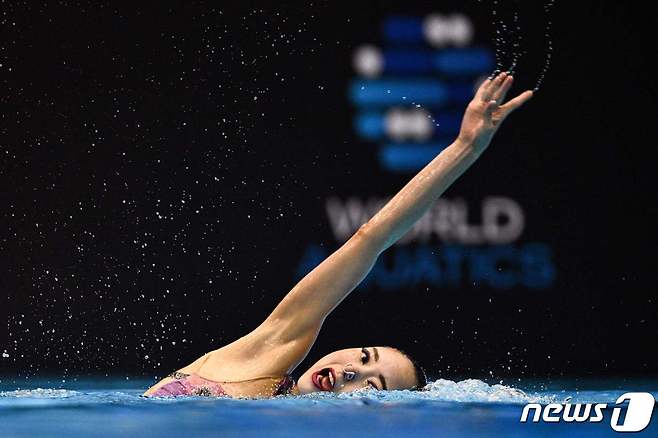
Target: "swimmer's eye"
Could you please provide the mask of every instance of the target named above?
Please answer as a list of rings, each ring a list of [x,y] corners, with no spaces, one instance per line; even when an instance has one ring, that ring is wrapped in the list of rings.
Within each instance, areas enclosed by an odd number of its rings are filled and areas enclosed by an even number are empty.
[[[370,381],[367,382],[370,388],[374,390],[379,390],[375,384]]]
[[[361,351],[364,356],[361,357],[362,364],[366,364],[370,359],[370,354],[368,350],[365,347],[361,349]]]

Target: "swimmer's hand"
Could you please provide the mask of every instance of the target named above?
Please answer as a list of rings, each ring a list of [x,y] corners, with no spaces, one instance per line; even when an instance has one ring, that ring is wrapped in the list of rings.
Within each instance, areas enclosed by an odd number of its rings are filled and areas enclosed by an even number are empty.
[[[473,99],[469,104],[465,112],[458,137],[458,141],[470,147],[479,156],[488,146],[492,138],[502,123],[509,114],[521,106],[533,96],[533,91],[527,90],[503,105],[504,99],[512,84],[513,77],[504,72],[494,78],[485,80],[478,89]]]

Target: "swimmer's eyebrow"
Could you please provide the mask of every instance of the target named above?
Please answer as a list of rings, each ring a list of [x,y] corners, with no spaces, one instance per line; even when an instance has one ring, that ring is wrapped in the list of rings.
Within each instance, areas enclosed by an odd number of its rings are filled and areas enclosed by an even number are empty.
[[[377,362],[379,359],[379,355],[378,351],[376,347],[373,347],[374,354],[375,358],[375,362]]]

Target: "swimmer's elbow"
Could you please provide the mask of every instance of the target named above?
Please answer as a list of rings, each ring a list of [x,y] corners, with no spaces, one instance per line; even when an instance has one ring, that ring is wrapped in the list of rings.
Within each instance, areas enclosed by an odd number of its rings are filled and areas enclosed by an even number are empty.
[[[385,237],[370,220],[359,227],[350,240],[354,240],[359,242],[363,245],[378,253],[382,252],[386,241]]]
[[[369,222],[366,222],[359,227],[355,233],[354,232],[353,238],[366,239],[371,239],[373,231],[372,232],[372,227]]]

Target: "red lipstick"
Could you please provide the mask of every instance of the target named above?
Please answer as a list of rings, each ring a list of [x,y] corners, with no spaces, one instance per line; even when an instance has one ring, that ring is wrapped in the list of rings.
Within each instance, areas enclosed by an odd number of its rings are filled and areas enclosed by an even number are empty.
[[[335,373],[332,368],[324,368],[320,370],[313,373],[311,377],[312,380],[317,389],[321,391],[332,391],[334,387],[336,380]]]

